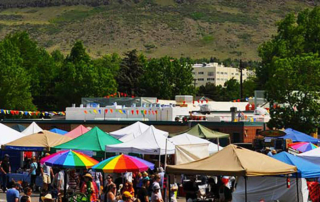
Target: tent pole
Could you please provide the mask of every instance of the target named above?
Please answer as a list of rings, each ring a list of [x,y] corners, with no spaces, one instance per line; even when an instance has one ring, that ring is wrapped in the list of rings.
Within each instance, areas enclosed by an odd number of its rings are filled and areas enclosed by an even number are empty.
[[[161,154],[159,152],[159,169],[161,166]]]
[[[245,180],[245,202],[247,202],[247,176],[244,176]]]
[[[218,152],[219,150],[220,144],[219,139],[218,137],[217,139],[218,147]]]
[[[67,169],[64,169],[64,200],[62,201],[67,202],[68,201],[67,196],[67,182],[68,184],[67,179]]]
[[[164,169],[165,171],[167,164],[167,144],[168,138],[166,138],[165,151],[165,156]]]
[[[298,186],[299,182],[297,172],[296,175],[296,180],[297,194],[297,202],[299,202],[299,187]]]

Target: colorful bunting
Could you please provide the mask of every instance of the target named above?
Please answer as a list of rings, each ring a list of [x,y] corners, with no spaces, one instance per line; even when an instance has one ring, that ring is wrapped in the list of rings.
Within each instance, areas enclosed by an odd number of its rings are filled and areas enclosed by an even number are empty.
[[[134,110],[131,110],[132,116],[134,114]]]

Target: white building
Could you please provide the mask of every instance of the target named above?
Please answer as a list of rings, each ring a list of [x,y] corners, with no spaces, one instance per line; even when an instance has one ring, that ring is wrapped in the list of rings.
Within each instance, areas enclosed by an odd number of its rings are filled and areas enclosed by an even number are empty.
[[[203,64],[194,64],[193,67],[193,74],[194,82],[196,87],[199,87],[206,84],[207,82],[212,83],[216,85],[224,85],[224,83],[232,78],[234,78],[240,82],[240,73],[238,69],[236,68],[230,67],[226,67],[222,64],[214,63],[205,63]],[[253,76],[255,75],[253,71],[248,70],[244,69],[243,72],[243,81],[247,79],[248,77]]]

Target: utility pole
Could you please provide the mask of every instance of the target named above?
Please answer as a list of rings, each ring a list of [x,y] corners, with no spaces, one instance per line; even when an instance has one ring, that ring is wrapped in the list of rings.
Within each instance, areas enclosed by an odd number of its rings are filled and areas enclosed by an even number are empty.
[[[240,76],[240,97],[241,101],[243,97],[243,69],[245,68],[243,63],[241,59],[239,64]]]

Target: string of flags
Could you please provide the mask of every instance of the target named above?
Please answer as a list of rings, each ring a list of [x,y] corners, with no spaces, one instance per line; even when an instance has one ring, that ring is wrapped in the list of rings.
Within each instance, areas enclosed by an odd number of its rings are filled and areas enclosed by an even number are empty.
[[[101,114],[103,113],[108,114],[118,113],[123,114],[127,114],[127,112],[132,114],[132,115],[136,114],[137,115],[141,114],[142,115],[148,115],[146,114],[152,115],[150,114],[154,115],[158,114],[158,110],[150,110],[152,109],[146,110],[137,110],[139,109],[133,110],[115,109],[107,109],[103,110],[99,109],[95,109],[91,110],[84,110],[84,113],[87,114]]]
[[[57,111],[59,112],[53,111],[50,112],[46,111],[28,111],[14,110],[0,109],[0,114],[9,115],[17,115],[34,116],[41,116],[39,115],[46,116],[54,116],[56,115],[65,116],[65,112],[63,111]]]
[[[104,96],[104,98],[108,98],[108,99],[112,97],[128,97],[135,98],[135,96],[133,95],[129,96],[127,93],[119,92],[115,92],[115,93]]]
[[[204,102],[207,103],[210,101],[206,99],[207,100],[201,100],[193,101],[193,104],[195,104],[195,102],[203,104]],[[185,104],[185,101],[183,101],[183,104]]]

